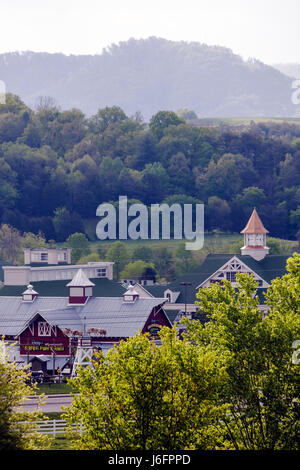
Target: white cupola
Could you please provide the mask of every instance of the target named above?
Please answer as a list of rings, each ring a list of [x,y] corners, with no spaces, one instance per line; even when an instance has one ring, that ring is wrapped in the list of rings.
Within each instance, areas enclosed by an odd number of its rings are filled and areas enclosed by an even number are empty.
[[[139,294],[135,289],[134,285],[130,284],[128,287],[127,291],[123,294],[123,302],[126,303],[133,303],[139,298]]]
[[[30,283],[27,287],[27,291],[26,289],[22,294],[22,301],[25,302],[33,302],[38,295],[38,294],[34,289],[33,291],[33,287]]]
[[[79,269],[76,274],[73,278],[67,285],[69,289],[69,304],[81,305],[85,303],[89,297],[93,297],[93,287],[96,285],[90,281],[82,269]]]
[[[241,232],[244,236],[244,245],[241,249],[241,255],[249,255],[258,261],[264,258],[269,253],[269,249],[266,244],[266,234],[270,232],[265,228],[255,208],[245,228]]]

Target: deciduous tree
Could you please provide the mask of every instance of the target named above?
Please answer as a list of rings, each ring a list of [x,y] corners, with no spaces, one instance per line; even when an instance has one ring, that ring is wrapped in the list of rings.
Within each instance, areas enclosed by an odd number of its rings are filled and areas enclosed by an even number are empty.
[[[0,450],[27,450],[32,449],[46,450],[51,445],[51,440],[45,436],[36,431],[34,422],[41,419],[42,417],[39,411],[31,412],[25,412],[18,408],[22,405],[28,396],[37,394],[34,387],[26,384],[29,379],[31,373],[28,369],[20,367],[14,362],[9,362],[10,348],[3,340],[0,343]]]
[[[213,351],[203,353],[202,347],[195,348],[191,343],[179,340],[175,329],[164,328],[160,333],[162,345],[158,346],[146,335],[140,334],[121,342],[119,346],[94,363],[93,367],[80,368],[78,376],[70,382],[75,392],[73,401],[65,416],[70,425],[80,420],[85,427],[85,432],[74,441],[75,448],[86,450],[156,450],[213,449],[223,445],[211,424],[216,423],[219,412],[210,399],[217,391],[223,379],[223,369],[218,367],[218,359]]]
[[[210,321],[203,326],[199,322],[185,323],[190,341],[196,344],[206,344],[208,350],[214,350],[222,360],[228,377],[227,382],[219,396],[215,397],[219,403],[226,403],[230,406],[218,423],[227,430],[227,438],[233,448],[239,450],[274,450],[299,449],[300,423],[300,366],[292,362],[293,346],[300,337],[300,254],[295,254],[287,263],[288,274],[271,282],[266,299],[267,310],[266,315],[259,309],[259,300],[257,294],[257,284],[251,275],[237,273],[237,286],[233,287],[228,281],[223,280],[223,286],[213,285],[209,288],[199,290],[197,303],[201,311],[209,315]]]

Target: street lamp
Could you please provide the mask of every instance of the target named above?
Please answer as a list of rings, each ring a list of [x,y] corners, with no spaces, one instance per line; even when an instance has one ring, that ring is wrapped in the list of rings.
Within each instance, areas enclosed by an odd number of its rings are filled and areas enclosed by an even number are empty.
[[[185,312],[185,316],[187,312],[186,313],[187,309],[187,287],[190,286],[191,286],[191,282],[182,282],[179,284],[185,287]]]

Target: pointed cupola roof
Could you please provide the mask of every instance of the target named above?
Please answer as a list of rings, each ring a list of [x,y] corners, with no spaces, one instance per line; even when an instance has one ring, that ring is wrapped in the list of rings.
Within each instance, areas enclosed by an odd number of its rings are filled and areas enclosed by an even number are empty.
[[[35,295],[39,294],[34,290],[33,291],[33,287],[30,283],[27,287],[27,289],[21,294],[23,295],[32,294],[37,294]]]
[[[128,287],[128,289],[123,295],[123,301],[126,302],[132,303],[137,299],[139,298],[139,294],[136,290],[134,285],[130,284]]]
[[[270,232],[264,227],[264,226],[255,208],[254,209],[248,222],[246,226],[241,232],[243,234],[266,234]]]
[[[79,269],[76,274],[73,278],[67,285],[67,287],[92,287],[96,285],[90,281],[82,269]]]
[[[38,293],[34,290],[32,285],[30,283],[27,287],[27,288],[22,294],[22,300],[26,302],[30,302],[34,301],[34,300],[38,295]]]

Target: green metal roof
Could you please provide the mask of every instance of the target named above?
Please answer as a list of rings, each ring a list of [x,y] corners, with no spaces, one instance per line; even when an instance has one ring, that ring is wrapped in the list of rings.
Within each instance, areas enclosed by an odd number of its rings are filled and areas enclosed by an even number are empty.
[[[40,296],[47,297],[68,297],[69,291],[67,285],[70,280],[57,280],[55,281],[48,281],[32,282],[35,291],[37,291]],[[94,279],[89,279],[96,285],[93,288],[93,293],[94,297],[119,297],[123,295],[125,291],[121,284],[106,278],[96,278]],[[0,296],[20,296],[27,288],[27,286],[3,286],[0,290]]]
[[[180,311],[180,309],[166,309],[165,307],[164,311],[166,315],[170,321],[173,326],[175,321],[175,320],[177,316]]]
[[[163,285],[143,286],[147,291],[155,297],[163,298],[165,290],[169,289],[180,293],[175,303],[185,303],[185,286],[181,285],[182,282],[190,282],[192,286],[188,286],[186,290],[187,295],[186,300],[187,303],[195,303],[197,287],[213,274],[234,256],[256,273],[267,282],[270,283],[273,278],[280,277],[286,273],[286,263],[290,255],[267,255],[262,261],[257,261],[250,256],[246,255],[222,254],[209,254],[201,265],[191,272],[183,275],[175,281]],[[96,278],[91,280],[95,285],[93,291],[95,297],[121,297],[125,291],[121,284],[106,278]],[[40,296],[67,297],[68,293],[67,283],[70,281],[62,280],[57,281],[48,281],[32,282],[33,286]],[[20,296],[28,286],[3,286],[0,290],[0,296]],[[263,289],[258,289],[259,298],[263,298],[262,293]]]
[[[270,283],[273,278],[280,277],[286,273],[286,263],[290,255],[267,255],[262,261],[257,261],[248,255],[226,254],[209,254],[201,265],[191,272],[183,275],[181,277],[167,285],[147,286],[146,288],[154,297],[163,297],[165,290],[169,289],[174,292],[181,292],[175,303],[185,303],[185,286],[180,284],[183,282],[190,282],[192,286],[187,286],[186,291],[186,303],[192,303],[196,300],[195,296],[197,287],[216,272],[222,266],[232,258],[235,257],[245,264],[267,282]],[[258,289],[258,294],[263,301],[262,290],[264,289]]]

